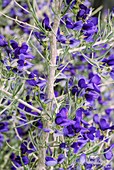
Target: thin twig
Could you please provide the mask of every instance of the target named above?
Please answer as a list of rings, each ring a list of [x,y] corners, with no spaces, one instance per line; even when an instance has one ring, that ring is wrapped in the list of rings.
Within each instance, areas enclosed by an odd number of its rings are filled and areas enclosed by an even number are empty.
[[[47,89],[48,93],[48,97],[50,100],[54,99],[54,88],[53,90],[54,86],[54,81],[56,66],[57,49],[57,42],[55,34],[56,35],[57,35],[58,27],[59,27],[60,19],[58,19],[58,18],[55,14],[55,17],[53,27],[53,31],[50,37],[50,49],[51,53],[50,64],[49,70],[48,85],[47,83],[48,89],[47,87],[48,91]],[[60,11],[60,6],[61,2],[59,1],[55,1],[55,8],[56,12],[54,13],[58,14],[58,8]]]
[[[111,46],[114,44],[114,38],[112,38],[109,40],[107,39],[99,41],[93,44],[92,47],[93,48],[98,45],[102,45],[106,43],[107,43],[108,40],[108,45]],[[68,50],[69,53],[72,53],[79,52],[87,48],[86,46],[81,46],[83,47],[80,47]],[[63,49],[58,49],[57,53],[58,51],[58,55],[63,53]]]
[[[13,0],[15,4],[28,13],[30,13],[30,11],[29,11],[22,6],[17,2],[15,1],[17,0]]]
[[[2,12],[0,12],[1,17],[2,15],[11,20],[15,21],[17,24],[17,22],[24,25],[28,26],[32,29],[40,30],[39,29],[39,28],[30,24],[29,24],[25,22],[23,22],[19,20],[16,18],[17,19],[13,18],[12,18]]]
[[[15,99],[19,102],[23,104],[33,110],[39,113],[41,113],[41,110],[40,110],[29,104],[21,99],[18,98],[18,96],[14,96],[14,100]],[[11,97],[13,97],[13,95],[7,91],[1,88],[0,87],[0,91],[1,91],[7,95]]]

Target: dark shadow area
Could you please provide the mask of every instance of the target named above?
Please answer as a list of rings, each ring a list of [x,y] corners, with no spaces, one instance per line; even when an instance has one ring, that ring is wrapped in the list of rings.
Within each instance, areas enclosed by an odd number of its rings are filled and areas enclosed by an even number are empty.
[[[92,4],[92,7],[95,9],[99,8],[97,7],[103,6],[102,10],[101,11],[102,14],[104,11],[109,9],[111,11],[114,6],[114,0],[91,0]],[[97,16],[98,16],[98,14],[98,13],[94,15]]]

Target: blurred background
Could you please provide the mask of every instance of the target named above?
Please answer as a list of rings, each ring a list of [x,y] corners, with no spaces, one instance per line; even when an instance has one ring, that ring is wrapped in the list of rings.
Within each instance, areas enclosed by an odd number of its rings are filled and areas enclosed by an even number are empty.
[[[100,7],[101,5],[102,7],[102,11],[101,9],[102,14],[108,11],[108,8],[111,12],[114,6],[114,0],[91,0],[92,6],[95,10],[96,9]],[[95,15],[98,16],[98,13]]]

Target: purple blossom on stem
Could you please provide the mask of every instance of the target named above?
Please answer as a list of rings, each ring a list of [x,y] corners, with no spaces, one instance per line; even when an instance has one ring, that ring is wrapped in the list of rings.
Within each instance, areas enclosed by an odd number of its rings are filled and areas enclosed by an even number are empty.
[[[113,158],[113,154],[112,149],[114,148],[114,144],[112,144],[112,145],[105,149],[104,150],[105,154],[104,152],[104,156],[107,160],[111,160]]]
[[[8,45],[8,43],[6,41],[4,36],[0,35],[0,47],[4,47]]]
[[[0,122],[0,132],[8,132],[9,130],[9,126],[8,122]]]
[[[46,159],[46,166],[55,166],[57,164],[57,160],[52,157],[47,156]]]

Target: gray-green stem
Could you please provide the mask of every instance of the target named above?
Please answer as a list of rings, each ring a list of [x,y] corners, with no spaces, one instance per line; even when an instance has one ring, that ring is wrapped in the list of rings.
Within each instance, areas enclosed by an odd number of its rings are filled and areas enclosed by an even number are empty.
[[[48,98],[51,102],[48,105],[47,111],[50,115],[52,113],[52,109],[54,97],[54,84],[55,78],[56,64],[57,48],[57,42],[56,37],[60,22],[60,19],[58,19],[58,15],[60,14],[61,8],[62,0],[54,0],[54,10],[55,12],[54,21],[51,33],[50,34],[50,58],[49,71],[48,75],[47,90],[47,94]],[[40,148],[39,155],[39,160],[37,170],[46,170],[45,164],[46,150],[47,149],[43,148],[41,150]],[[42,136],[42,141],[48,142],[49,135],[45,133]],[[44,121],[46,122],[43,122],[43,124],[45,128],[49,128],[50,126],[48,121]]]

